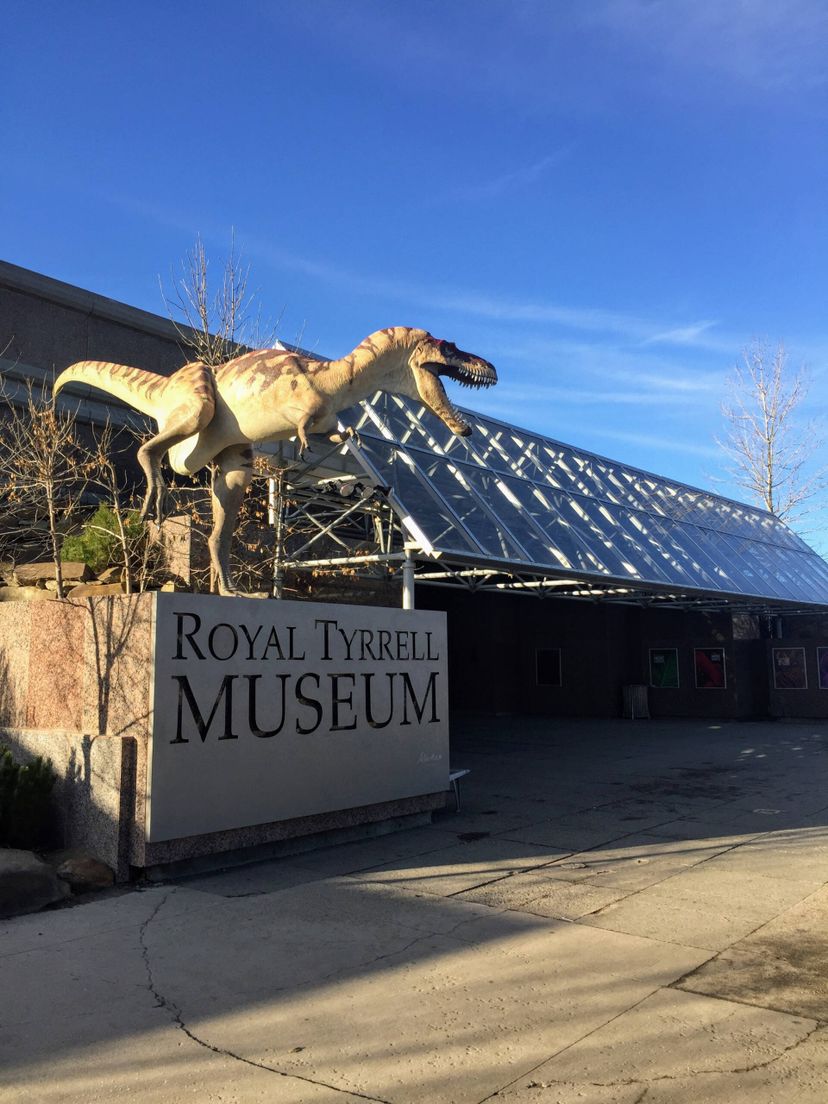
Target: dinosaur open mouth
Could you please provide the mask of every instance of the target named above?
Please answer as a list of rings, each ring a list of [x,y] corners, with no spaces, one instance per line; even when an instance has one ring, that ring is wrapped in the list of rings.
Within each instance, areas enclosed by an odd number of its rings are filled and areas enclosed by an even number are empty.
[[[422,372],[418,374],[417,385],[420,396],[428,406],[447,426],[456,435],[465,437],[472,433],[472,427],[450,400],[443,385],[442,378],[449,378],[466,387],[477,389],[491,386],[497,382],[497,375],[493,366],[479,358],[469,357],[467,362],[450,364],[444,362],[428,361],[421,365]]]
[[[445,376],[454,380],[463,386],[473,388],[484,388],[492,386],[497,383],[497,374],[493,366],[484,361],[461,365],[453,365],[436,362],[426,362],[421,367],[438,376]]]
[[[444,365],[422,365],[426,370],[420,376],[418,382],[418,388],[420,396],[432,412],[440,418],[452,432],[459,436],[467,436],[471,434],[472,428],[449,398],[439,376],[437,369],[443,369]]]

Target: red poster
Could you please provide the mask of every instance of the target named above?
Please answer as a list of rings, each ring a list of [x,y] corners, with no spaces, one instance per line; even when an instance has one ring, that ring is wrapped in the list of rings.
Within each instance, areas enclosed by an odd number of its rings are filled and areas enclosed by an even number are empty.
[[[695,648],[694,652],[695,674],[696,687],[702,689],[726,689],[726,681],[725,654],[722,648]]]

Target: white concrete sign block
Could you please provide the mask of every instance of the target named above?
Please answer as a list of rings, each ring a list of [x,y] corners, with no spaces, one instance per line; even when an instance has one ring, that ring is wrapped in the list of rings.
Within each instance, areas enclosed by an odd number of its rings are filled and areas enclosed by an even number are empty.
[[[153,842],[283,820],[435,792],[448,788],[449,756],[445,614],[359,606],[159,593],[156,597],[152,736],[150,742],[146,837]]]

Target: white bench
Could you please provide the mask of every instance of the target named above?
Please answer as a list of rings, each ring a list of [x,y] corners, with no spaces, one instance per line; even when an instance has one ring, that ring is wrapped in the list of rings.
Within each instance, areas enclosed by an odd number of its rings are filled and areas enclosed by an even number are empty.
[[[454,792],[456,804],[456,811],[459,812],[461,807],[460,802],[460,793],[459,782],[462,778],[470,773],[470,769],[460,769],[458,770],[450,770],[449,779],[450,784]]]

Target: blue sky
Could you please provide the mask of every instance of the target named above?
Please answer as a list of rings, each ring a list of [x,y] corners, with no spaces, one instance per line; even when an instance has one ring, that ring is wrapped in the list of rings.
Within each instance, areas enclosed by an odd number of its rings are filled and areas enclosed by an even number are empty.
[[[828,7],[823,0],[472,0],[311,0],[265,3],[32,3],[6,0],[0,121],[5,155],[0,190],[3,259],[162,314],[159,286],[200,233],[219,264],[234,227],[267,314],[281,317],[281,336],[339,356],[376,328],[397,324],[420,325],[494,361],[502,383],[475,401],[478,409],[632,464],[738,497],[715,442],[728,371],[754,336],[785,341],[793,364],[808,363],[812,378],[808,415],[823,416],[828,398],[828,306],[825,271],[828,254]]]

